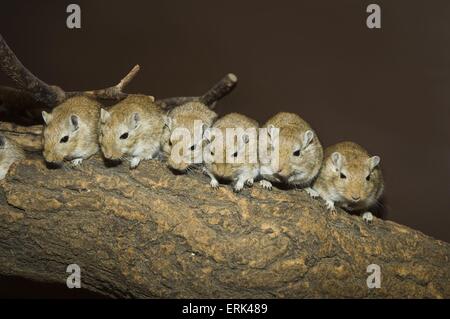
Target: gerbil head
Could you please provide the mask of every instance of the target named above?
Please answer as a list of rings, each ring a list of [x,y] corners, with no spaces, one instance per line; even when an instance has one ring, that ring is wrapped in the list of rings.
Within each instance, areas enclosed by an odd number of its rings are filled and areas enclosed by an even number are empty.
[[[207,129],[204,135],[207,144],[205,148],[204,156],[204,160],[208,167],[217,175],[223,177],[230,177],[245,166],[257,166],[257,134],[256,129],[252,128],[249,131],[245,130],[238,130],[232,133],[212,128],[214,129]]]
[[[194,165],[202,163],[203,148],[206,144],[206,140],[203,135],[208,126],[200,121],[192,121],[186,117],[175,119],[170,118],[172,117],[166,117],[165,121],[163,150],[168,157],[167,164],[170,168],[180,172],[184,172]]]
[[[361,207],[368,207],[374,204],[377,198],[382,182],[381,170],[379,166],[380,162],[380,156],[374,156],[370,157],[365,154],[349,154],[345,156],[339,152],[335,152],[330,155],[328,166],[331,182],[335,191],[337,196],[341,198],[341,201],[345,203],[348,209],[357,209]]]
[[[323,149],[315,133],[310,129],[300,133],[296,130],[293,136],[292,131],[284,130],[280,130],[278,135],[274,132],[276,128],[270,124],[267,129],[268,137],[268,146],[273,153],[271,157],[270,165],[263,165],[266,174],[274,175],[282,180],[289,182],[291,177],[297,182],[309,182],[317,175],[321,166],[323,157]],[[278,149],[278,161],[276,152]]]
[[[132,112],[128,114],[121,112],[109,112],[102,108],[100,116],[101,121],[99,139],[100,144],[103,154],[107,159],[114,160],[122,159],[123,156],[128,154],[130,149],[137,143],[142,132],[142,120],[140,112]]]
[[[47,162],[56,164],[60,164],[66,160],[71,160],[78,157],[82,151],[82,147],[86,141],[91,140],[88,136],[93,134],[80,118],[79,114],[71,113],[73,114],[58,114],[57,116],[43,111],[42,114],[45,124],[44,133],[44,147],[43,154]]]

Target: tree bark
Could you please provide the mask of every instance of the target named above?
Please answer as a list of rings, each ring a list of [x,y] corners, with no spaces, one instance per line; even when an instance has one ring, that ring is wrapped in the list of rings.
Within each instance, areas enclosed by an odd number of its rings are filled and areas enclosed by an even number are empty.
[[[77,263],[81,268],[82,287],[113,297],[255,298],[354,297],[417,297],[450,298],[449,244],[429,237],[419,232],[393,222],[376,219],[368,226],[360,218],[341,211],[334,218],[327,212],[322,201],[312,199],[302,190],[263,190],[257,184],[236,195],[227,185],[216,191],[210,189],[207,178],[199,173],[175,175],[160,161],[145,161],[135,170],[129,170],[127,166],[107,167],[99,157],[86,161],[78,169],[48,169],[40,156],[32,155],[27,159],[13,165],[6,179],[0,183],[0,274],[21,276],[37,280],[65,283],[67,277],[66,266]],[[370,263],[381,266],[381,288],[369,289],[366,283]]]

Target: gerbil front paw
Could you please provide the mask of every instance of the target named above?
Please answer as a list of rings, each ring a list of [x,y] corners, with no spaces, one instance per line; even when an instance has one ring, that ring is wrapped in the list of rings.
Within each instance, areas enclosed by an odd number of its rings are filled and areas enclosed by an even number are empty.
[[[243,189],[244,185],[244,182],[240,181],[236,182],[236,183],[233,189],[235,192],[239,192]]]
[[[254,179],[252,178],[250,179],[248,179],[245,184],[250,187],[253,186],[254,182]]]
[[[319,197],[319,193],[317,191],[310,187],[304,189],[311,198],[315,198]]]
[[[79,158],[71,160],[71,162],[70,162],[72,167],[75,167],[80,165],[83,161],[83,159],[82,158]]]
[[[140,162],[140,158],[134,157],[130,160],[130,167],[131,169],[135,169],[139,164]]]
[[[260,182],[260,186],[265,189],[270,190],[272,190],[272,183],[269,181],[265,180],[261,180]]]
[[[326,200],[326,206],[329,211],[333,217],[337,215],[337,213],[336,209],[334,205],[334,202],[330,200]]]
[[[367,224],[371,224],[373,220],[373,218],[374,218],[372,213],[370,212],[367,212],[363,213],[362,217],[363,221],[367,223]]]
[[[218,181],[214,179],[215,180],[211,180],[210,182],[210,186],[214,189],[218,189],[219,187],[219,183]]]

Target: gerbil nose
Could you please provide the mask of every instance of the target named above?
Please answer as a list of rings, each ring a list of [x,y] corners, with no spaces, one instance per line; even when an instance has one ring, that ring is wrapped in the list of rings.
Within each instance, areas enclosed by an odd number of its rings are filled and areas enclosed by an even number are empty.
[[[352,195],[351,198],[352,196],[352,200],[356,202],[360,200],[361,197],[356,195]]]
[[[46,161],[46,162],[51,163],[55,161],[54,157],[52,156],[50,152],[46,151],[44,151],[43,154]]]
[[[106,159],[111,159],[112,155],[111,153],[105,150],[102,150],[103,154]]]

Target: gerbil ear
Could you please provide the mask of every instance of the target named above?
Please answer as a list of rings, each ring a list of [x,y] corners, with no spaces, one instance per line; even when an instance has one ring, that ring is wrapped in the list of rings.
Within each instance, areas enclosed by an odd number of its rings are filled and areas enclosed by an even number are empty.
[[[101,118],[101,123],[106,123],[110,118],[110,113],[104,109],[102,108],[101,107],[100,120]]]
[[[52,115],[51,114],[46,112],[47,111],[42,111],[42,116],[45,123],[46,124],[48,125],[52,119]]]
[[[379,156],[374,156],[370,158],[369,159],[369,166],[371,171],[377,166],[379,165],[381,160]]]
[[[79,126],[79,117],[76,115],[71,115],[70,118],[70,123],[73,130],[74,131],[78,130]]]
[[[310,144],[314,137],[314,132],[310,130],[308,130],[304,133],[303,138],[303,146],[304,148],[308,146]]]
[[[134,129],[138,128],[140,124],[141,118],[139,114],[140,113],[134,112],[131,117],[131,128]]]
[[[0,135],[0,148],[4,148],[6,143],[6,138],[4,136]]]
[[[331,155],[331,159],[334,166],[338,171],[341,170],[342,167],[343,157],[339,152],[335,152]]]

